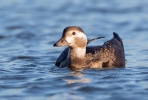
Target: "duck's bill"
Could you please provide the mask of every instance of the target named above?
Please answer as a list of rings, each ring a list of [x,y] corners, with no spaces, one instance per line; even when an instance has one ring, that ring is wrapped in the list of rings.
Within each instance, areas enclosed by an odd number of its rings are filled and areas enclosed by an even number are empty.
[[[65,39],[61,38],[60,40],[56,42],[53,46],[55,47],[68,46],[68,43]]]
[[[106,38],[104,37],[100,37],[92,39],[91,39],[87,41],[87,45],[88,44],[93,41],[96,40],[103,38]]]

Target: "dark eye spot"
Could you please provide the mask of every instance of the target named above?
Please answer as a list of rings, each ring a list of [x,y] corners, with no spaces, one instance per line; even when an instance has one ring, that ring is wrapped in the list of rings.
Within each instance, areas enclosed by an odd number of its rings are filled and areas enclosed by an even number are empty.
[[[75,35],[77,33],[73,32],[72,35]]]

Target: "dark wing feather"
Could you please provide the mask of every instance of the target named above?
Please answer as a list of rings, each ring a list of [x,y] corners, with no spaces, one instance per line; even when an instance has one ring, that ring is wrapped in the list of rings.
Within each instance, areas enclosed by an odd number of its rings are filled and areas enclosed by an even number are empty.
[[[68,55],[69,47],[65,48],[65,49],[60,55],[57,60],[55,64],[56,66],[60,66],[61,63],[66,60]]]

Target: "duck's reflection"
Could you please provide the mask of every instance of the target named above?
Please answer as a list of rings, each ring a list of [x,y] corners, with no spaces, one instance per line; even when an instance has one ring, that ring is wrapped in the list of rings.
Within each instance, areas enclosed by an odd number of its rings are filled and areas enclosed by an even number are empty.
[[[84,74],[80,71],[73,71],[75,72],[71,72],[70,75],[78,78],[79,79],[73,79],[63,80],[65,81],[69,84],[78,83],[88,83],[92,81],[88,78],[84,77]]]

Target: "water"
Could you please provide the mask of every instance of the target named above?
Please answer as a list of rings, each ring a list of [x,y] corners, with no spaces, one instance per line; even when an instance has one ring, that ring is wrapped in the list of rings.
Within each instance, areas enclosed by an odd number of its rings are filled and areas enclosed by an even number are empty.
[[[75,0],[71,1],[67,0],[56,1],[46,0],[1,0],[0,3],[0,100],[71,100],[120,100],[147,100],[148,90],[148,44],[147,46],[148,40],[148,1],[146,0],[86,0]],[[80,26],[85,32],[89,39],[101,36],[107,37],[93,42],[89,45],[101,45],[105,41],[111,39],[113,31],[117,32],[123,40],[125,48],[126,62],[126,68],[116,69],[105,69],[100,70],[94,69],[85,70],[78,72],[73,72],[67,68],[62,69],[55,66],[54,64],[57,58],[64,48],[56,48],[52,45],[60,38],[64,28],[71,25]]]

